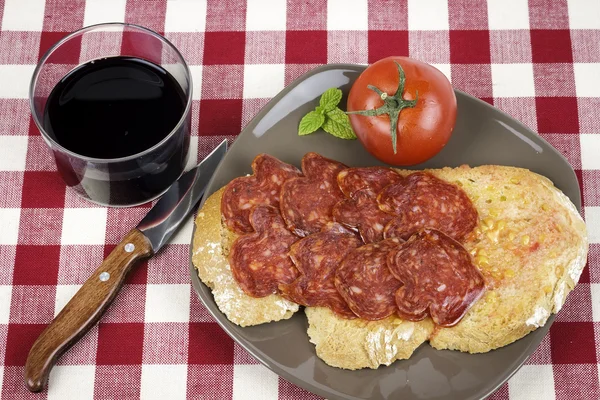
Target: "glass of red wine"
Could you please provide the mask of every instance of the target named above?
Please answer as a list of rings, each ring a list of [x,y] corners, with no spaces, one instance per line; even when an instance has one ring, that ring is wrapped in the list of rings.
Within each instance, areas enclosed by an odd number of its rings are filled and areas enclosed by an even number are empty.
[[[66,184],[83,197],[98,204],[110,206],[130,206],[142,204],[158,197],[182,174],[187,163],[191,120],[192,84],[190,71],[180,52],[164,37],[144,27],[121,23],[108,23],[86,27],[70,34],[51,47],[38,63],[31,81],[29,97],[33,119],[55,158],[57,169]]]

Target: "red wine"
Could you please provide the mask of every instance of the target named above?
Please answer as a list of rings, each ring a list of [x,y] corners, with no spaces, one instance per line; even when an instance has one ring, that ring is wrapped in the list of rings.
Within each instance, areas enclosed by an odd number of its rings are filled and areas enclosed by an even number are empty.
[[[67,183],[83,196],[101,203],[113,205],[129,205],[143,202],[160,194],[182,173],[187,160],[190,124],[189,111],[181,127],[177,125],[186,111],[186,95],[176,79],[162,67],[148,61],[131,57],[110,57],[89,62],[74,69],[59,81],[48,97],[45,109],[43,127],[58,144],[77,155],[108,160],[100,163],[85,161],[54,148],[58,169]],[[177,126],[177,131],[157,148],[151,149],[168,136]],[[134,155],[140,156],[124,160],[114,160]]]
[[[112,57],[92,61],[77,67],[62,79],[51,92],[47,102],[44,118],[44,128],[63,147],[80,155],[97,158],[108,159],[130,156],[147,150],[158,143],[174,129],[184,113],[186,102],[185,94],[176,80],[169,72],[157,65],[142,59],[127,57]]]

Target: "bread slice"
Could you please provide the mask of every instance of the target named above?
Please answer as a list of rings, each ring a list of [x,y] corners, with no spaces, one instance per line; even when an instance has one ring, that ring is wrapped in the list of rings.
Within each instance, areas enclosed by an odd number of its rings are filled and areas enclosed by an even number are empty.
[[[488,283],[487,292],[455,327],[435,329],[430,319],[414,323],[393,316],[380,321],[349,320],[338,317],[327,308],[311,307],[304,309],[309,323],[308,335],[319,357],[329,365],[347,369],[376,368],[410,356],[426,340],[436,349],[450,349],[473,353],[486,352],[512,343],[546,323],[550,314],[558,312],[579,278],[586,261],[588,245],[585,224],[571,201],[546,178],[525,169],[500,166],[471,167],[462,167],[427,170],[443,180],[462,186],[479,213],[479,225],[464,243]],[[211,287],[217,305],[232,322],[242,326],[254,325],[289,318],[299,307],[275,295],[259,299],[244,295],[233,279],[226,257],[235,235],[222,226],[220,212],[221,189],[209,198],[197,217],[193,259],[202,281]],[[415,171],[398,170],[403,176]]]
[[[230,321],[243,327],[261,324],[290,318],[299,309],[298,305],[275,295],[259,298],[250,297],[242,291],[233,277],[228,260],[229,248],[236,236],[222,224],[220,208],[221,199],[224,187],[210,196],[198,212],[195,220],[196,229],[193,241],[193,251],[192,262],[197,269],[201,281],[211,288],[214,299],[221,312],[225,314]]]

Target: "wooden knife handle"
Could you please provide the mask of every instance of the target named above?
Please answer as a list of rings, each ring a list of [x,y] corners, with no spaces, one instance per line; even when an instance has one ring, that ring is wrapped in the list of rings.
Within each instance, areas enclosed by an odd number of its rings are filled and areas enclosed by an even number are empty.
[[[139,230],[133,228],[108,256],[99,267],[40,335],[31,348],[25,366],[25,385],[31,392],[40,392],[46,384],[51,369],[59,357],[82,337],[91,327],[95,325],[112,302],[123,285],[125,278],[137,261],[151,256],[153,252],[150,242]]]

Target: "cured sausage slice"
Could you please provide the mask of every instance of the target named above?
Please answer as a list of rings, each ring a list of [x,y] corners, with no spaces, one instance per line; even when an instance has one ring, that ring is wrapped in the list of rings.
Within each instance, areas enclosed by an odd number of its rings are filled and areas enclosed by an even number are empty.
[[[377,199],[380,209],[385,212],[394,214],[398,216],[388,224],[384,230],[384,237],[400,237],[406,240],[414,233],[421,228],[427,227],[441,230],[456,240],[460,240],[475,228],[478,218],[477,211],[468,197],[459,187],[448,183],[426,172],[416,172],[397,183],[388,186],[379,193]]]
[[[416,321],[421,320],[430,315],[433,321],[438,325],[447,327],[452,326],[459,322],[473,303],[481,296],[485,288],[483,276],[473,264],[469,254],[461,244],[440,231],[431,229],[424,229],[412,236],[408,241],[392,250],[388,255],[388,266],[393,276],[404,284],[396,291],[395,298],[399,316],[407,320]]]
[[[339,172],[347,167],[343,164],[326,158],[318,154],[310,152],[302,158],[302,170],[305,177],[295,178],[287,180],[281,188],[281,213],[288,228],[297,235],[303,237],[318,232],[329,222],[333,222],[332,211],[335,204],[344,198],[343,194],[338,186],[336,178]]]
[[[223,194],[221,202],[221,211],[226,226],[231,230],[239,234],[250,233],[252,229],[249,219],[250,212],[253,206],[268,205],[279,207],[279,198],[281,185],[288,179],[301,176],[301,172],[294,166],[284,163],[276,158],[265,154],[259,154],[253,161],[252,165],[253,175],[236,178],[229,183]]]
[[[340,188],[346,197],[353,198],[357,192],[367,189],[375,194],[379,192],[385,187],[393,183],[398,182],[404,178],[392,169],[385,167],[357,167],[346,169],[340,172],[337,177],[337,181]]]
[[[333,216],[334,220],[350,228],[358,230],[362,239],[366,244],[383,240],[383,236],[384,227],[395,217],[382,211],[378,207],[375,195],[367,189],[354,192],[354,198],[345,199],[335,205],[333,212]]]
[[[354,248],[359,247],[362,243],[356,234],[336,223],[330,223],[320,232],[312,234],[298,241],[291,246],[289,254],[292,261],[301,274],[293,283],[280,285],[279,288],[282,296],[296,303],[306,306],[321,306],[330,308],[339,315],[346,318],[356,318],[336,289],[334,282],[335,271],[345,256]]]
[[[400,238],[392,238],[375,243],[364,245],[349,252],[336,271],[335,280],[335,286],[350,308],[357,316],[366,320],[380,320],[393,314],[397,311],[394,295],[402,284],[391,274],[386,264],[388,253],[403,242]]]
[[[277,209],[271,206],[257,206],[250,212],[250,223],[255,232],[241,236],[234,241],[230,250],[229,259],[232,272],[234,277],[244,292],[253,297],[263,297],[277,292],[278,285],[284,283],[291,283],[297,278],[298,272],[288,256],[289,247],[299,238],[288,231]]]

